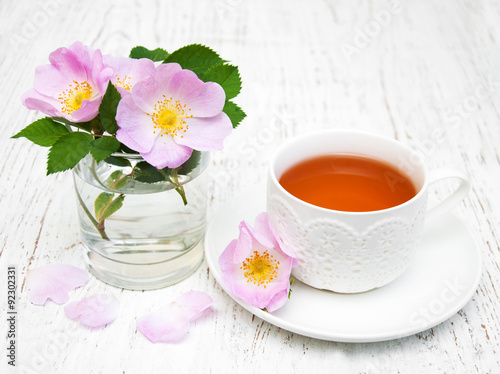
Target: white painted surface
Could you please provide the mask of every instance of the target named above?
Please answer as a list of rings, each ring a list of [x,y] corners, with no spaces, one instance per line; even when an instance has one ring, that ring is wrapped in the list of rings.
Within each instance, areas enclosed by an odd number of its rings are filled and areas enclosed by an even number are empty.
[[[225,150],[213,155],[211,213],[222,203],[265,178],[267,162],[274,148],[290,136],[321,128],[344,128],[361,129],[397,138],[424,153],[431,167],[453,166],[467,171],[474,186],[468,198],[453,211],[475,233],[484,261],[483,277],[473,299],[456,315],[434,328],[403,339],[371,344],[347,344],[322,341],[293,334],[258,319],[231,300],[217,284],[204,263],[192,277],[172,287],[150,292],[121,291],[93,279],[87,286],[72,293],[72,301],[102,291],[117,293],[122,305],[119,319],[105,329],[89,331],[66,318],[62,307],[51,303],[41,309],[28,303],[24,289],[19,289],[18,364],[28,372],[55,373],[207,373],[299,372],[372,373],[499,373],[500,325],[499,316],[500,259],[498,231],[500,216],[499,100],[500,96],[500,6],[492,0],[443,2],[409,0],[397,4],[387,1],[258,1],[226,0],[204,1],[107,1],[25,0],[0,4],[0,55],[2,122],[0,177],[0,208],[1,340],[6,343],[6,269],[9,264],[17,265],[20,286],[28,269],[51,263],[67,263],[83,267],[70,173],[44,177],[46,150],[21,140],[8,138],[41,115],[24,109],[18,97],[32,85],[35,66],[46,63],[49,52],[78,40],[111,54],[126,55],[132,46],[163,47],[171,51],[193,42],[208,44],[239,66],[245,87],[238,101],[249,116],[227,141]],[[216,302],[213,313],[195,323],[186,339],[177,345],[152,344],[136,331],[135,318],[158,308],[187,290],[206,291]],[[433,197],[450,191],[454,186],[444,183],[434,187]],[[0,372],[7,368],[5,353],[1,353]]]

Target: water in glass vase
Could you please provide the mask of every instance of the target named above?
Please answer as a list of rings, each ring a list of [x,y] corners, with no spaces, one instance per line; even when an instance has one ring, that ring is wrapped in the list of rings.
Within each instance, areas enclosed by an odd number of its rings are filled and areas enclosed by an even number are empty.
[[[207,200],[205,192],[207,180],[205,170],[208,163],[208,154],[201,154],[196,166],[184,174],[166,176],[165,180],[149,183],[142,182],[140,163],[144,163],[139,156],[127,155],[130,165],[118,166],[102,162],[96,165],[91,157],[84,159],[75,169],[74,178],[78,204],[82,242],[86,249],[85,257],[91,272],[105,282],[120,287],[131,289],[152,289],[167,286],[184,279],[197,269],[203,258],[203,245],[202,241],[205,231]],[[188,204],[185,204],[180,192],[185,195]]]

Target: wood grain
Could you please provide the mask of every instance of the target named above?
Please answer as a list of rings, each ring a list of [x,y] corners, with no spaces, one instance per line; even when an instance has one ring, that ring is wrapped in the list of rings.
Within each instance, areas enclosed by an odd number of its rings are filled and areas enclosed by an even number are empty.
[[[2,136],[0,140],[0,269],[3,278],[8,264],[17,265],[19,275],[18,371],[48,373],[243,373],[266,372],[364,373],[494,373],[499,371],[500,329],[500,243],[498,231],[500,224],[500,117],[500,70],[500,3],[493,1],[364,1],[290,0],[246,2],[242,0],[110,1],[26,0],[0,3]],[[72,301],[103,291],[117,294],[122,305],[119,319],[104,329],[90,331],[67,319],[61,307],[51,303],[42,308],[28,303],[23,283],[27,270],[47,264],[62,262],[84,267],[70,173],[45,177],[46,150],[24,141],[8,138],[42,114],[30,112],[20,104],[19,96],[31,86],[36,65],[47,63],[48,53],[77,40],[100,49],[107,54],[127,55],[132,46],[162,47],[171,50],[193,42],[208,44],[239,66],[245,89],[237,101],[249,114],[246,120],[226,142],[224,151],[213,153],[210,213],[241,191],[263,180],[270,155],[278,144],[295,135],[322,128],[346,128],[361,129],[397,138],[424,153],[430,167],[453,166],[467,171],[474,186],[469,196],[455,211],[474,233],[485,263],[481,283],[471,301],[453,317],[430,330],[399,340],[368,344],[347,344],[322,341],[290,333],[260,320],[236,304],[216,283],[205,262],[191,278],[174,286],[157,291],[135,292],[116,289],[94,279],[86,286],[72,293]],[[195,323],[185,341],[176,345],[152,344],[135,329],[135,318],[163,306],[176,296],[190,290],[206,291],[216,302],[213,313]],[[441,184],[432,193],[437,196],[450,192],[453,185]],[[346,43],[359,50],[346,58]],[[5,336],[6,323],[1,322],[0,336]],[[0,360],[1,373],[7,366],[4,357]],[[2,278],[2,312],[5,303]]]

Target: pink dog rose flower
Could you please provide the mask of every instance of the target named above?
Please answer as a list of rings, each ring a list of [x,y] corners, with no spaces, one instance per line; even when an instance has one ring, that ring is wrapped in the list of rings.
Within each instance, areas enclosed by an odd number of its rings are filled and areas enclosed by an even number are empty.
[[[292,268],[298,262],[294,255],[284,245],[273,228],[267,213],[262,213],[257,216],[253,229],[246,221],[240,222],[238,239],[231,241],[219,258],[219,264],[221,268],[223,283],[233,295],[261,309],[271,312],[283,306],[287,299],[290,288],[290,276]]]
[[[26,92],[22,97],[22,102],[28,109],[40,111],[47,115],[54,117],[62,117],[72,122],[86,122],[96,117],[103,96],[106,90],[108,82],[113,73],[112,68],[104,68],[101,52],[85,46],[80,42],[75,42],[68,48],[60,48],[50,54],[49,59],[50,65],[38,66],[35,74],[34,87]]]
[[[113,74],[111,77],[111,81],[115,86],[122,96],[130,93],[135,84],[140,81],[154,76],[155,66],[153,61],[145,58],[137,59],[122,57],[116,57],[108,55],[103,55],[104,66],[109,67],[113,70]]]
[[[159,169],[167,167],[176,168],[183,164],[190,156],[193,150],[205,151],[220,150],[223,146],[223,140],[232,132],[232,125],[228,116],[222,112],[225,101],[225,94],[223,89],[218,83],[201,81],[195,73],[189,70],[183,70],[178,63],[160,64],[155,70],[153,77],[141,81],[136,84],[129,95],[124,96],[118,105],[116,119],[119,127],[116,136],[119,141],[134,150],[139,152],[146,161]]]

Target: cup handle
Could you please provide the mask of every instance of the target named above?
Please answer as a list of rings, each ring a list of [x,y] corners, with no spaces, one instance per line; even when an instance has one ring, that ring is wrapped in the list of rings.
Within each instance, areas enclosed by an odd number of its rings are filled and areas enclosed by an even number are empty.
[[[466,174],[460,170],[449,168],[439,168],[429,172],[429,185],[441,180],[451,178],[460,179],[460,184],[454,192],[443,200],[427,210],[426,220],[432,220],[437,218],[449,211],[459,203],[468,193],[471,186],[468,178]]]

